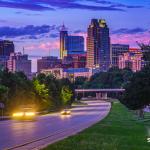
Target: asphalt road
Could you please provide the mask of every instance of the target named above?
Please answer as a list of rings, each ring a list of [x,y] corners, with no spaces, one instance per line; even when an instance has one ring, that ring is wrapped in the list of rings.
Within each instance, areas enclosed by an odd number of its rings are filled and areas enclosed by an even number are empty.
[[[69,116],[64,116],[60,115],[60,113],[51,114],[43,116],[39,116],[36,121],[28,121],[24,122],[12,120],[2,121],[0,123],[0,150],[6,149],[27,150],[35,149],[43,147],[50,143],[52,143],[62,139],[71,135],[75,134],[88,127],[107,116],[111,106],[110,103],[106,102],[98,101],[87,101],[85,102],[89,104],[85,106],[78,106],[73,108],[72,110],[72,114]]]

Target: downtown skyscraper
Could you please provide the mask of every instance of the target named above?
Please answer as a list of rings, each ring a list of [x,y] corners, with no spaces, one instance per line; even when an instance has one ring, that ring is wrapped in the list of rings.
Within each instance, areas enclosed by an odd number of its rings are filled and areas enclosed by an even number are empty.
[[[67,54],[65,46],[66,37],[68,36],[68,32],[65,26],[66,25],[63,25],[60,31],[60,59],[61,59],[65,58],[63,57],[67,55],[66,52]]]
[[[68,32],[65,26],[63,25],[60,31],[60,58],[63,59],[65,59],[63,58],[69,55],[76,54],[83,54],[84,52],[84,37],[82,36],[68,35]]]
[[[96,19],[92,19],[91,22],[91,23],[88,28],[87,37],[87,67],[93,68],[98,67],[103,71],[107,71],[110,66],[110,42],[109,29],[105,20],[99,19],[101,20]]]

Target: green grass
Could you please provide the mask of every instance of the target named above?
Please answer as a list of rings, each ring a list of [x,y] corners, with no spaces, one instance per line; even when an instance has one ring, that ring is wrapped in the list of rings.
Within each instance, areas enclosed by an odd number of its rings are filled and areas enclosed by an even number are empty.
[[[72,136],[59,142],[53,144],[44,149],[45,150],[150,150],[150,145],[147,141],[147,131],[145,126],[143,122],[138,122],[133,115],[131,111],[130,113],[124,106],[119,103],[113,103],[111,111],[109,115],[102,121],[98,123],[78,134],[74,136]]]

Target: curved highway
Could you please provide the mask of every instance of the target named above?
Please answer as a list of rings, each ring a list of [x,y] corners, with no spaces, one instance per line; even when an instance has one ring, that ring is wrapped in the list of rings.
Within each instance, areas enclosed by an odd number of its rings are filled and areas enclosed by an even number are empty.
[[[101,120],[105,117],[106,117],[110,110],[111,105],[107,102],[97,101],[86,101],[87,105],[74,107],[70,116],[64,116],[60,115],[60,113],[51,114],[43,116],[38,117],[37,121],[24,122],[11,120],[5,121],[1,121],[0,124],[0,150],[6,149],[25,150],[39,149],[49,144],[57,141],[69,136],[77,133],[84,129]]]

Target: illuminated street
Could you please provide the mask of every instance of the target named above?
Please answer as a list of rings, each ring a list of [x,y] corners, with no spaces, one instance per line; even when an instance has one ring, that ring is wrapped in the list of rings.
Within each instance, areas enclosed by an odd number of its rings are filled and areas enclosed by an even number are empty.
[[[8,148],[24,150],[22,149],[31,149],[40,148],[50,143],[52,143],[64,138],[70,135],[72,135],[90,126],[100,120],[104,118],[108,113],[110,109],[110,103],[99,101],[87,101],[85,102],[89,104],[88,105],[78,106],[73,108],[70,116],[62,116],[58,113],[42,116],[38,117],[37,121],[23,122],[11,120],[5,121],[1,121],[0,124],[0,149],[8,149]]]

